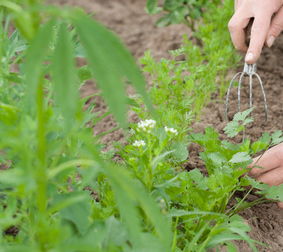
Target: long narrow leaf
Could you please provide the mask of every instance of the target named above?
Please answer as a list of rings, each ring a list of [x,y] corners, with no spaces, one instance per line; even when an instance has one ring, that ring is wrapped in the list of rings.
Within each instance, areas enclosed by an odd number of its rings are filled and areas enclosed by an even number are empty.
[[[103,92],[103,95],[110,108],[119,122],[125,126],[126,120],[126,104],[125,87],[123,82],[125,77],[130,82],[144,98],[148,107],[152,108],[146,94],[145,84],[144,79],[131,54],[114,34],[95,21],[78,12],[73,15],[72,19],[78,31],[82,43],[86,52],[89,61],[91,65],[94,76],[99,86]]]
[[[58,33],[59,35],[54,54],[52,66],[52,70],[54,83],[55,97],[55,107],[59,109],[60,113],[64,116],[65,120],[66,127],[68,128],[71,123],[72,118],[74,118],[78,105],[78,99],[79,97],[78,92],[78,88],[76,87],[75,76],[76,69],[73,54],[72,42],[65,23],[62,23]]]
[[[29,107],[35,99],[36,90],[39,83],[39,80],[42,74],[42,70],[41,66],[43,62],[47,52],[47,48],[50,41],[52,32],[52,28],[54,24],[53,19],[39,29],[38,33],[35,37],[31,42],[29,47],[27,51],[26,60],[26,73],[27,95],[27,100]]]
[[[135,185],[134,181],[132,181],[129,175],[125,171],[120,168],[118,173],[117,168],[107,167],[110,176],[116,188],[117,187],[123,189],[120,195],[117,195],[118,201],[123,201],[119,203],[122,203],[126,196],[130,198],[135,199],[139,202],[147,217],[151,222],[154,226],[160,240],[164,247],[164,251],[167,251],[170,247],[172,238],[170,228],[165,218],[161,213],[159,209],[153,199],[148,196],[145,192]],[[120,204],[120,210],[125,210],[125,215],[128,218],[127,210],[124,205],[122,207]],[[128,219],[124,221],[129,221]]]

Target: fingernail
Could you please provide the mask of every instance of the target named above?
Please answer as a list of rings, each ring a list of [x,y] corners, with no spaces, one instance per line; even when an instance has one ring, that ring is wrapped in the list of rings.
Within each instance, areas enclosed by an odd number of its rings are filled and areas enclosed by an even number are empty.
[[[250,52],[250,53],[247,54],[245,58],[245,61],[248,62],[253,60],[254,56],[254,54]]]
[[[274,36],[270,36],[267,41],[267,46],[270,48],[274,42],[275,38]]]

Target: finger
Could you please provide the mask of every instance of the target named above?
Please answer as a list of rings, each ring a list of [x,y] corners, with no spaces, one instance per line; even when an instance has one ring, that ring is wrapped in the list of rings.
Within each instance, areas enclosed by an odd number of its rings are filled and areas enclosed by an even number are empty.
[[[282,6],[273,18],[271,22],[271,23],[267,36],[265,43],[267,47],[271,47],[274,41],[278,35],[282,32],[283,28],[283,8]]]
[[[234,7],[236,12],[242,3],[244,1],[242,0],[235,0],[234,3]]]
[[[251,36],[250,43],[245,59],[246,63],[251,64],[255,63],[259,57],[261,53],[263,45],[264,45],[270,25],[271,16],[272,14],[268,15],[263,13],[256,16],[251,30]]]
[[[283,183],[283,167],[281,167],[269,171],[256,177],[256,180],[260,181],[258,182],[263,182],[268,184],[269,186],[273,186],[273,185],[277,186]]]
[[[246,52],[248,48],[245,42],[245,29],[249,22],[250,18],[251,17],[247,14],[249,13],[244,13],[244,14],[239,11],[237,12],[236,12],[230,20],[228,24],[228,26],[230,33],[231,38],[234,45],[237,50],[244,52]],[[245,18],[242,17],[245,16]]]
[[[283,202],[277,202],[278,207],[282,209],[283,209]]]
[[[278,167],[283,166],[283,143],[282,143],[278,145],[274,147],[273,147],[266,152],[261,158],[259,157],[255,158],[251,166],[252,168],[254,165],[265,168],[263,169],[265,170],[256,167],[252,169],[249,173],[250,176],[255,176],[267,171],[278,168]]]

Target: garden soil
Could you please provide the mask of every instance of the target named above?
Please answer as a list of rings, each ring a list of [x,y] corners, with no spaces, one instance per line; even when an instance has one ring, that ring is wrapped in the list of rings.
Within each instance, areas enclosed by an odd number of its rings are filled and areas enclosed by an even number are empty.
[[[164,58],[170,58],[168,51],[179,48],[184,32],[191,38],[191,33],[187,26],[183,25],[174,25],[163,28],[156,28],[155,23],[159,16],[152,17],[144,12],[146,0],[52,0],[55,4],[66,5],[81,6],[89,13],[97,12],[94,17],[116,33],[127,46],[137,60],[142,56],[146,50],[151,50],[152,54],[155,59]],[[263,82],[266,94],[268,107],[268,124],[265,123],[264,114],[264,105],[262,93],[259,83],[254,78],[253,97],[253,116],[255,119],[254,123],[248,127],[246,134],[253,140],[257,140],[264,131],[273,132],[279,129],[282,129],[283,115],[282,83],[283,79],[283,36],[280,36],[271,49],[264,49],[261,57],[258,63],[258,73],[261,77]],[[246,210],[240,214],[251,228],[250,237],[269,246],[270,247],[256,246],[260,252],[279,252],[283,251],[283,210],[280,210],[274,203],[269,203],[256,206]],[[193,125],[193,132],[203,132],[206,127],[210,126],[214,128],[219,132],[221,140],[227,138],[222,130],[226,124],[224,120],[225,98],[219,101],[218,94],[213,94],[212,100],[207,107],[203,109],[201,119]],[[189,154],[189,158],[184,168],[188,170],[199,168],[204,171],[205,167],[198,154],[201,150],[197,145],[193,144],[188,146]],[[94,134],[97,135],[105,131],[113,128],[116,124],[112,117],[107,117],[94,127]],[[230,120],[237,111],[237,90],[235,86],[230,93],[229,111],[228,116]],[[105,136],[103,140],[106,145],[110,147],[112,141],[123,140],[123,135],[121,131],[116,131]],[[248,108],[249,100],[249,90],[246,83],[242,90],[241,104],[243,108]],[[85,96],[98,91],[91,82],[86,84],[82,90],[82,95]],[[239,252],[248,252],[253,250],[244,242],[236,242]],[[100,100],[96,100],[96,111],[106,111],[106,105]],[[253,193],[247,199],[251,201],[258,198],[257,193]],[[135,115],[129,114],[130,121],[136,121]],[[241,142],[241,135],[232,141]],[[233,78],[233,72],[227,78]],[[242,67],[237,70],[241,71]]]

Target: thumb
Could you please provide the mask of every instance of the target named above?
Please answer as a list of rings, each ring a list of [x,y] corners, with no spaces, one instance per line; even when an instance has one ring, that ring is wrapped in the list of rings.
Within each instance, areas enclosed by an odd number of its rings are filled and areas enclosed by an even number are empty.
[[[267,35],[266,40],[265,42],[266,46],[270,48],[279,34],[282,32],[283,28],[283,7],[281,7],[277,13],[276,13],[271,22],[269,30]]]

